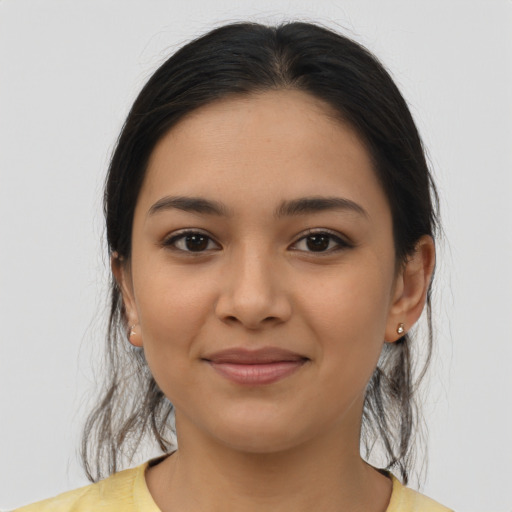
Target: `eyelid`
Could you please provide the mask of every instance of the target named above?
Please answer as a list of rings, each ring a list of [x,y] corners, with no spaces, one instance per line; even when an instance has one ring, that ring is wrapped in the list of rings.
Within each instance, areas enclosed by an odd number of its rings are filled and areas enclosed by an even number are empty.
[[[220,249],[220,244],[214,239],[212,235],[202,230],[198,229],[185,228],[185,229],[173,232],[165,237],[162,241],[160,245],[165,248],[179,252],[184,254],[196,256],[203,255],[210,252],[212,250],[196,251],[190,251],[178,248],[173,245],[176,241],[182,239],[188,235],[201,235],[206,237],[212,242]]]
[[[312,254],[316,256],[328,255],[334,252],[345,249],[354,247],[354,243],[350,241],[344,236],[338,232],[325,228],[310,228],[301,234],[291,245],[291,249],[300,252]],[[212,251],[212,249],[200,251],[191,251],[178,248],[172,245],[177,241],[182,239],[188,235],[201,235],[206,237],[219,248],[221,248],[220,244],[216,241],[212,235],[200,229],[184,228],[185,229],[174,232],[167,236],[162,240],[161,245],[166,248],[189,255],[198,256]],[[337,246],[326,251],[306,251],[298,249],[293,249],[294,246],[309,236],[314,235],[323,235],[327,235],[336,242]]]
[[[336,248],[325,251],[301,251],[297,249],[291,249],[306,253],[313,254],[316,256],[328,255],[334,252],[345,249],[355,247],[354,243],[350,241],[344,236],[340,233],[326,228],[313,228],[307,230],[303,233],[300,236],[292,245],[293,246],[297,244],[309,236],[317,234],[318,235],[322,234],[329,235],[339,246]]]

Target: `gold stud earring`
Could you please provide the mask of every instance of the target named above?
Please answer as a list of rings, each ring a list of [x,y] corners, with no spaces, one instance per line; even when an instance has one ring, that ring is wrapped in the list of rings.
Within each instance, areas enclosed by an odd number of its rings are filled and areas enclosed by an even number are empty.
[[[405,332],[404,323],[399,323],[397,329],[397,334],[401,335]]]

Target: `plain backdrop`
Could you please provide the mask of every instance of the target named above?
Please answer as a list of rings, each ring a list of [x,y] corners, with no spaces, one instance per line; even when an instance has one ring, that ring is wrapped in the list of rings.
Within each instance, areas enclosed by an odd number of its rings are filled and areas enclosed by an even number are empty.
[[[244,0],[86,0],[0,0],[0,509],[7,509],[86,484],[76,456],[79,434],[100,359],[106,315],[105,299],[107,276],[101,207],[101,190],[109,156],[131,102],[158,64],[185,42],[222,23],[244,19],[272,23],[290,19],[319,21],[363,43],[385,63],[408,101],[429,152],[430,161],[440,189],[445,238],[439,245],[436,300],[437,348],[424,403],[430,435],[429,470],[423,492],[460,511],[512,511],[512,393],[512,2],[505,0],[345,0],[330,1]]]

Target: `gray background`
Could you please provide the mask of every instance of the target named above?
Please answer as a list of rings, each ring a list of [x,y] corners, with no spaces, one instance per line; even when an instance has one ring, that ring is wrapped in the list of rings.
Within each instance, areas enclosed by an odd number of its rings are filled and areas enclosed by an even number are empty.
[[[512,205],[512,2],[505,0],[404,0],[302,1],[116,0],[58,1],[0,0],[0,509],[13,507],[85,484],[76,456],[78,437],[99,363],[105,319],[106,270],[101,209],[101,188],[110,152],[131,102],[155,67],[184,42],[224,22],[247,19],[270,23],[293,18],[320,21],[360,41],[379,56],[392,73],[410,105],[423,136],[440,189],[446,241],[439,244],[436,302],[438,348],[424,399],[430,434],[429,474],[423,492],[460,511],[512,511],[510,460],[512,456]]]

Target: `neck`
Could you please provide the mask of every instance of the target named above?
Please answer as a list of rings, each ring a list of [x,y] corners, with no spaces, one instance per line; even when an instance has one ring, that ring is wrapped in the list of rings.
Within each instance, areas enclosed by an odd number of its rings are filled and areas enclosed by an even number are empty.
[[[343,510],[374,512],[385,512],[391,492],[391,481],[363,461],[359,454],[359,442],[358,431],[353,442],[347,443],[347,438],[338,429],[320,439],[304,443],[289,450],[270,453],[249,453],[227,447],[196,433],[192,425],[181,425],[183,434],[179,439],[179,450],[163,462],[148,471],[146,476],[149,490],[162,512],[178,510],[188,512],[200,510],[204,512],[227,512],[243,510],[247,512],[266,510],[303,512],[308,511],[336,512]]]

